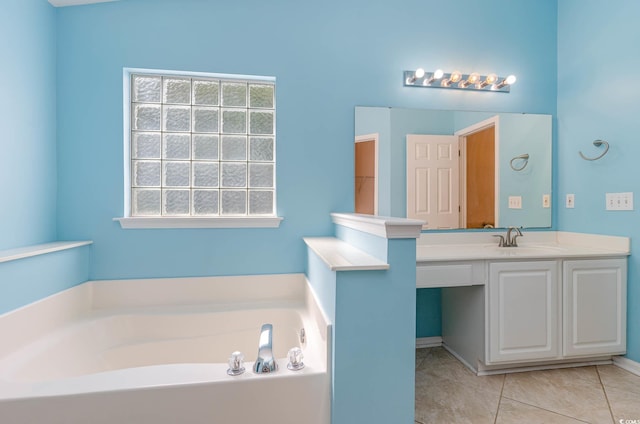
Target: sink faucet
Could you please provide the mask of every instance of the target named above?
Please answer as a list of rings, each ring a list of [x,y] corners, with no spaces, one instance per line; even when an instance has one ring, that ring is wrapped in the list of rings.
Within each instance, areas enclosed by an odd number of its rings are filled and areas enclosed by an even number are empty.
[[[523,236],[522,232],[521,232],[520,228],[514,227],[509,227],[507,231],[506,236],[500,235],[495,235],[492,237],[499,237],[499,241],[498,246],[501,247],[517,247],[517,240],[516,240],[518,236]],[[511,234],[514,230],[518,233],[511,236]]]
[[[523,235],[520,229],[516,227],[509,227],[507,231],[505,243],[505,247],[517,247],[517,242],[516,238],[519,236],[523,236]],[[514,230],[518,233],[511,236],[511,233]]]
[[[275,359],[273,358],[272,345],[272,324],[263,324],[261,330],[259,341],[259,345],[258,358],[257,358],[253,369],[255,373],[267,373],[277,371],[277,365]]]

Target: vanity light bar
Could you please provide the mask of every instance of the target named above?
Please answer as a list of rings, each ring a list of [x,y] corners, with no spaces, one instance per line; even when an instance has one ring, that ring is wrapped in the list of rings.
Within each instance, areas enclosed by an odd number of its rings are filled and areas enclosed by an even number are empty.
[[[458,71],[454,71],[450,73],[445,73],[441,70],[437,70],[433,72],[426,72],[421,67],[414,71],[404,71],[404,86],[430,88],[442,88],[497,92],[510,92],[510,87],[517,80],[513,74],[506,77],[499,77],[495,74],[491,74],[484,76],[477,73],[463,74]]]

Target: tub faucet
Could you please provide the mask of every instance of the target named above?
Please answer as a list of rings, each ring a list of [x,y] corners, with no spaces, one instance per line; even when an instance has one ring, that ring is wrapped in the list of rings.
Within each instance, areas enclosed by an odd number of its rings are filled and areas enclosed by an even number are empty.
[[[253,369],[255,373],[267,373],[277,371],[277,365],[273,356],[272,345],[272,324],[263,324],[261,330],[259,341],[259,346],[258,357],[255,362]]]

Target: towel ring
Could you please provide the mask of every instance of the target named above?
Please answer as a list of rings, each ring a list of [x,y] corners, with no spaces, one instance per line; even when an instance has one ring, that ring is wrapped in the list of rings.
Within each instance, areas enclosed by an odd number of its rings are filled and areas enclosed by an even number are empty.
[[[603,145],[605,146],[604,151],[599,155],[595,157],[591,158],[587,157],[580,151],[579,150],[579,155],[585,160],[590,161],[594,161],[602,158],[608,152],[609,148],[609,143],[606,141],[597,139],[593,143],[594,146],[599,147]]]
[[[511,168],[515,171],[521,171],[527,166],[529,158],[529,154],[522,154],[511,159],[510,164]],[[522,166],[518,167],[514,166],[514,161],[516,161],[517,160],[522,160],[523,162]]]

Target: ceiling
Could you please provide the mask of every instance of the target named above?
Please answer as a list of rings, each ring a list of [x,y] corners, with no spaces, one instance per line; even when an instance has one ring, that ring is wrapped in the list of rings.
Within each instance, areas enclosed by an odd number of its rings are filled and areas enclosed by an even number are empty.
[[[51,4],[56,7],[70,6],[97,3],[113,1],[118,1],[116,0],[48,0],[50,4]]]

